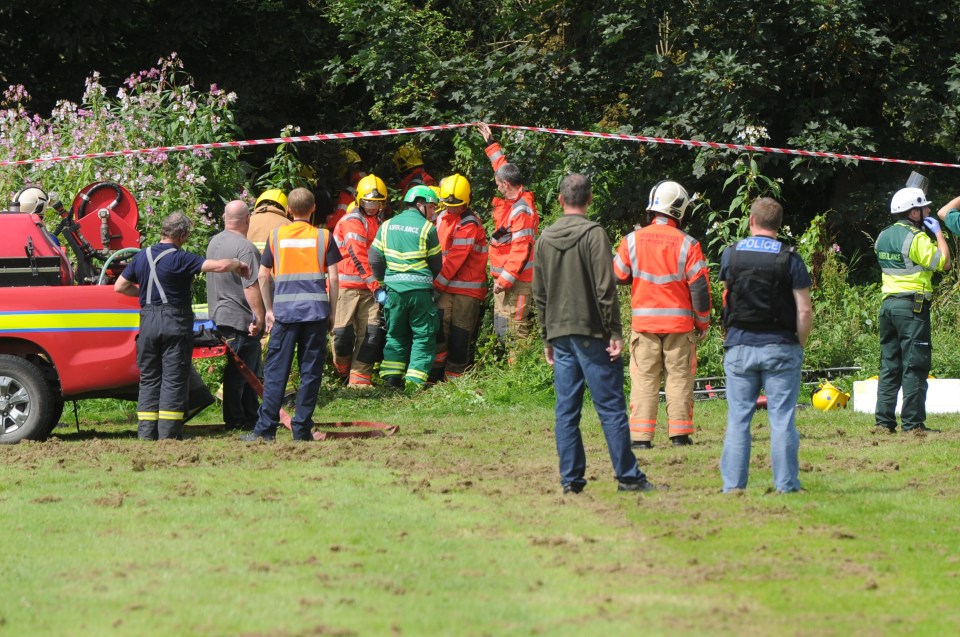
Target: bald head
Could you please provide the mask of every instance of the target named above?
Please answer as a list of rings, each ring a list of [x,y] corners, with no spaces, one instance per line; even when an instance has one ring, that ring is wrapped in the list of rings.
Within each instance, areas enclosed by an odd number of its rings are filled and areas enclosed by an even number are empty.
[[[224,220],[224,227],[229,230],[238,231],[245,234],[249,221],[250,213],[246,203],[240,200],[235,200],[228,203],[225,207],[223,216]]]

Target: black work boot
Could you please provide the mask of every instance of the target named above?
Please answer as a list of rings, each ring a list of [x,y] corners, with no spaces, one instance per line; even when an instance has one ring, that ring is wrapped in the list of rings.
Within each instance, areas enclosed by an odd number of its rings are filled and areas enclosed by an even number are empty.
[[[693,444],[693,443],[689,435],[679,435],[671,438],[671,442],[673,446],[677,447],[682,446],[688,446]]]
[[[404,388],[404,379],[402,375],[393,375],[384,377],[384,384],[389,388],[402,391]]]

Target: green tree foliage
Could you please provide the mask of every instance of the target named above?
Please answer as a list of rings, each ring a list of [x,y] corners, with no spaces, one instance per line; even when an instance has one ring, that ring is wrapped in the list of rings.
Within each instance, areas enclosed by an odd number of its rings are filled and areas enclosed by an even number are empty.
[[[531,0],[386,0],[376,3],[353,0],[249,0],[194,3],[136,0],[123,4],[98,0],[76,5],[49,0],[11,0],[0,7],[0,35],[10,46],[0,65],[0,80],[27,85],[40,112],[75,91],[80,79],[96,68],[107,86],[115,86],[130,72],[176,49],[200,84],[215,83],[238,94],[237,121],[248,136],[273,135],[284,126],[327,132],[475,120],[729,142],[750,140],[768,145],[954,162],[960,152],[960,17],[953,2],[928,0],[906,3],[889,0]],[[596,176],[596,214],[615,237],[640,219],[650,185],[669,176],[704,194],[716,210],[728,209],[734,192],[723,185],[736,171],[738,152],[499,132],[509,155],[524,171],[549,219],[559,178],[570,169],[585,170]],[[755,156],[759,173],[781,181],[789,223],[804,228],[816,214],[826,213],[826,228],[860,251],[886,221],[886,201],[909,173],[909,167],[763,154]],[[479,137],[473,130],[418,136],[430,170],[439,175],[456,169],[473,177],[479,199],[494,193]],[[336,188],[337,142],[298,148],[298,159],[315,167],[320,185]],[[389,157],[403,139],[381,138],[355,143],[369,168],[391,179]],[[960,187],[960,172],[930,168],[934,200],[943,201]],[[691,232],[702,235],[708,230],[707,218],[692,218]]]

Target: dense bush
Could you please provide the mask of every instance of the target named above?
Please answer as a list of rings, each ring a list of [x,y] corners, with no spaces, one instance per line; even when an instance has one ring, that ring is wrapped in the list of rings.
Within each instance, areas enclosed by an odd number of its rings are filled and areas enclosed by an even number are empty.
[[[28,111],[29,94],[23,86],[12,86],[6,91],[0,117],[0,159],[15,160],[232,140],[239,135],[231,109],[237,97],[213,85],[204,91],[196,88],[176,54],[171,54],[155,67],[129,76],[115,94],[102,85],[97,72],[87,79],[85,95],[79,104],[61,101],[47,119]],[[197,224],[188,247],[203,253],[208,238],[216,231],[223,202],[246,195],[247,168],[235,150],[199,151],[159,153],[87,160],[47,162],[0,169],[0,192],[7,201],[21,188],[35,186],[56,194],[68,205],[79,190],[94,181],[113,181],[129,189],[138,202],[141,215],[140,229],[149,243],[157,239],[161,218],[174,211],[186,212]]]

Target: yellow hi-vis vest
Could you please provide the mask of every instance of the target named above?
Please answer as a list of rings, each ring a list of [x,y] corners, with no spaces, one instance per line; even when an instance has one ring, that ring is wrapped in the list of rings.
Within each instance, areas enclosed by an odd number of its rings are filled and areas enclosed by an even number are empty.
[[[894,295],[902,295],[906,296],[921,293],[928,299],[932,297],[933,288],[932,277],[934,271],[942,271],[944,262],[943,257],[936,245],[924,232],[906,221],[899,221],[880,232],[875,247],[882,273],[882,294],[884,298]]]

